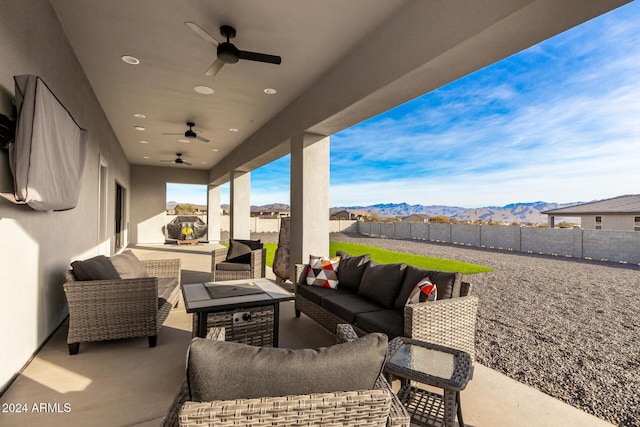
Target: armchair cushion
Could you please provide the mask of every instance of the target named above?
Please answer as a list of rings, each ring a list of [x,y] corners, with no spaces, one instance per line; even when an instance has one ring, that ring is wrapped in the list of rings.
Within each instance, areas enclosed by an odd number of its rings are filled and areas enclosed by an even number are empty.
[[[250,256],[251,251],[264,248],[260,240],[249,240],[229,239],[229,249],[227,253],[226,261],[229,262],[240,263],[244,263],[249,264],[251,259]]]
[[[72,262],[71,265],[74,274],[79,281],[102,280],[115,280],[120,279],[120,276],[108,258],[103,255],[99,255],[86,260]]]
[[[120,277],[118,278],[126,279],[141,278],[150,277],[146,269],[142,263],[131,250],[127,250],[122,253],[111,257],[110,260]]]
[[[244,263],[229,261],[224,261],[219,263],[215,265],[216,270],[229,271],[250,271],[251,267],[250,263]]]
[[[387,346],[387,337],[379,333],[373,333],[351,342],[317,349],[304,349],[296,350],[253,346],[230,342],[221,342],[196,338],[191,343],[187,358],[187,379],[192,400],[197,401],[230,400],[244,398],[271,397],[302,394],[373,389],[384,364]]]

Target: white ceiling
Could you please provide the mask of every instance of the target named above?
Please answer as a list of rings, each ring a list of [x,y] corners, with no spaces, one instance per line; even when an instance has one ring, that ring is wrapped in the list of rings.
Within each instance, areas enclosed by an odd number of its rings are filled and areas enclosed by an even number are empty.
[[[193,168],[208,169],[298,96],[313,82],[387,18],[405,4],[407,0],[243,0],[239,1],[219,0],[118,0],[98,1],[76,0],[51,0],[54,8],[105,113],[132,164],[162,166],[160,159],[173,159],[178,151],[184,153],[184,159],[193,163]],[[221,42],[219,27],[224,24],[235,27],[238,35],[232,42],[240,49],[282,56],[282,65],[275,65],[242,60],[236,64],[225,65],[217,75],[208,78],[204,74],[215,58],[215,47],[207,43],[183,24],[192,20]],[[200,135],[212,141],[207,144],[194,140],[187,144],[179,142],[180,136],[166,136],[162,132],[185,132],[187,120],[195,122]],[[198,85],[210,86],[216,93],[202,96],[192,89]],[[122,55],[132,55],[142,62],[138,65],[128,65],[121,60]],[[277,95],[264,94],[264,88],[275,88]],[[145,126],[146,132],[134,130],[135,125]],[[145,119],[134,118],[136,112],[146,115]]]
[[[173,159],[177,151],[196,168],[209,170],[210,182],[223,183],[231,170],[251,170],[286,153],[286,139],[307,131],[327,136],[445,84],[623,4],[628,0],[237,0],[50,0],[102,107],[131,164],[184,167],[159,161]],[[215,49],[183,24],[188,21],[194,22],[220,41],[219,26],[232,25],[238,32],[233,42],[239,49],[282,56],[282,65],[246,61],[225,65],[217,75],[208,78],[205,73],[215,58]],[[200,135],[211,140],[208,144],[193,139],[187,144],[178,141],[181,136],[166,136],[163,132],[185,132],[187,120],[195,122]],[[192,89],[198,85],[210,86],[216,93],[201,96]],[[120,59],[123,55],[135,55],[142,63],[130,66]],[[263,93],[266,87],[278,90],[274,96]],[[134,118],[135,113],[147,115],[144,119]],[[143,132],[133,129],[137,125],[147,128]]]

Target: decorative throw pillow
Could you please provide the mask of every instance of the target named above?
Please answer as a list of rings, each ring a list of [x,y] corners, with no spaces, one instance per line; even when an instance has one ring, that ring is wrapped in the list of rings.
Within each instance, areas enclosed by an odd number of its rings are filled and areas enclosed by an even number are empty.
[[[79,281],[102,280],[116,280],[121,278],[107,257],[103,255],[99,255],[83,261],[74,261],[71,265],[74,274]]]
[[[121,279],[144,278],[150,276],[144,266],[131,250],[127,250],[122,253],[109,258],[113,266],[118,273]]]
[[[327,288],[336,289],[338,285],[338,280],[337,273],[340,261],[340,257],[335,257],[330,259],[311,255],[308,269],[306,279],[308,285],[317,286]]]
[[[413,304],[421,302],[430,301],[437,301],[437,286],[431,282],[428,276],[419,282],[415,287],[411,293],[407,301],[407,304]]]

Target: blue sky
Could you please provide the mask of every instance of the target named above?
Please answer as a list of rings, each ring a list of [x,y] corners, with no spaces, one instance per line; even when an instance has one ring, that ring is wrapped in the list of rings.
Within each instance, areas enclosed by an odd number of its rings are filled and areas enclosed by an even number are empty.
[[[331,175],[330,206],[344,206],[407,202],[413,204],[479,207],[540,200],[560,203],[593,200],[640,192],[640,2],[631,3],[371,119],[331,136]],[[252,172],[251,204],[289,203],[289,156]],[[227,186],[222,193],[222,203],[229,203]]]

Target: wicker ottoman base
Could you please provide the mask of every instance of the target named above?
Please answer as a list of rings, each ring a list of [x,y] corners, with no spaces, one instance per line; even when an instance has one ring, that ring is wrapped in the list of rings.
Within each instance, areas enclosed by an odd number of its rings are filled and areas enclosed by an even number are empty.
[[[258,346],[273,346],[274,342],[274,306],[270,306],[250,307],[241,308],[218,312],[204,313],[194,313],[193,320],[193,336],[197,335],[198,324],[199,316],[207,315],[207,332],[213,327],[225,327],[225,340],[228,341],[241,343]],[[250,320],[234,322],[234,313],[248,313]]]

